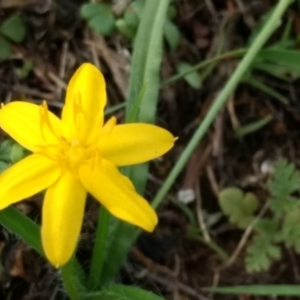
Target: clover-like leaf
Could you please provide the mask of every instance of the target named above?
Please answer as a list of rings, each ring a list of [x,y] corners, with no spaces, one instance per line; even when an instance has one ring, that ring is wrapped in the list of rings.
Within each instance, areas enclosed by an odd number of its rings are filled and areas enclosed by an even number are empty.
[[[114,28],[115,20],[115,19],[110,6],[108,4],[102,3],[87,3],[83,5],[82,6],[80,12],[81,16],[88,21],[89,26],[96,32],[105,36],[111,33]]]
[[[20,16],[16,15],[12,15],[1,24],[0,29],[0,33],[4,36],[11,40],[11,41],[19,43],[20,42],[24,39],[26,32],[24,24]]]
[[[11,56],[12,52],[12,48],[10,43],[8,42],[6,38],[5,38],[0,35],[0,61],[3,60],[7,59]]]
[[[219,197],[219,203],[222,210],[224,214],[228,216],[231,223],[236,224],[239,228],[243,229],[247,227],[254,218],[254,213],[258,207],[259,203],[258,199],[253,193],[249,192],[245,194],[241,189],[234,187],[231,187],[224,189],[220,192]]]

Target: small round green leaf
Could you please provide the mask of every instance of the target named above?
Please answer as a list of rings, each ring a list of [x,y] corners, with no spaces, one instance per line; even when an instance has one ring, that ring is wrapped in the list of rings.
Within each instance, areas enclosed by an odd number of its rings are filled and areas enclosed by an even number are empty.
[[[221,191],[219,195],[219,203],[223,213],[229,217],[230,222],[237,225],[238,227],[243,229],[247,227],[253,219],[255,210],[258,208],[259,203],[257,197],[252,193],[248,193],[244,194],[244,193],[241,189],[233,187],[229,187]]]
[[[24,24],[20,16],[16,15],[13,15],[7,19],[1,24],[0,29],[0,33],[12,41],[18,43],[22,41],[24,39],[26,32]]]
[[[100,13],[101,15],[102,11],[102,4],[98,3],[85,3],[87,4],[83,4],[80,9],[80,15],[85,19],[90,19],[96,16]]]
[[[11,45],[10,44],[4,37],[0,36],[0,62],[1,60],[5,60],[9,58],[10,58],[12,51]]]
[[[114,28],[115,22],[113,15],[105,14],[104,13],[105,17],[102,15],[98,15],[95,17],[89,20],[88,25],[89,23],[90,28],[94,30],[96,32],[104,36],[106,36],[110,34],[112,32]]]
[[[113,31],[115,23],[115,19],[110,6],[106,4],[102,3],[91,3],[89,4],[84,4],[81,8],[80,12],[81,16],[87,20],[90,27],[92,29],[98,33],[105,36],[109,34]]]

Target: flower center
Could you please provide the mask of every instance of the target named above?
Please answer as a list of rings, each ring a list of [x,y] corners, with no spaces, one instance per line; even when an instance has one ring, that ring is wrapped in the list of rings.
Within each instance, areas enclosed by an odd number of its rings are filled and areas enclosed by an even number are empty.
[[[75,173],[80,165],[87,161],[94,156],[94,149],[90,147],[83,147],[78,140],[75,139],[70,141],[66,141],[63,137],[61,140],[59,147],[59,159],[63,166],[64,167]]]

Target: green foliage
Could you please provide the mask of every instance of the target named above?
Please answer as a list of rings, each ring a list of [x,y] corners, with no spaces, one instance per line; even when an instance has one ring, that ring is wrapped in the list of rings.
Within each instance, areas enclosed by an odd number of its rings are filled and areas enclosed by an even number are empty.
[[[21,146],[13,141],[14,140],[6,139],[0,146],[0,173],[2,172],[10,166],[25,157],[27,154],[26,150]]]
[[[184,76],[185,81],[192,87],[196,89],[200,89],[202,86],[202,79],[198,72],[196,71],[189,73],[188,74]],[[179,62],[177,66],[177,70],[179,74],[184,74],[190,70],[193,66],[185,62]]]
[[[299,188],[300,180],[300,176],[299,172],[292,163],[288,163],[288,160],[280,159],[275,165],[274,173],[272,179],[269,183],[268,187],[272,197],[276,198],[280,198],[287,199],[292,193],[296,192]]]
[[[119,284],[110,284],[112,285],[104,286],[100,292],[89,293],[85,295],[84,294],[84,299],[89,300],[100,300],[98,299],[105,300],[142,300],[140,299],[147,300],[163,300],[163,298],[158,296],[151,292],[143,290],[143,289],[137,287],[127,286]]]
[[[7,59],[11,56],[12,50],[11,44],[5,38],[0,35],[0,61],[3,60]]]
[[[240,228],[244,229],[250,224],[254,217],[253,215],[256,210],[258,206],[258,200],[256,196],[252,193],[248,193],[244,194],[242,190],[238,188],[233,187],[229,187],[221,191],[219,195],[219,203],[222,210],[225,215],[227,215],[232,223],[237,225]]]
[[[298,44],[299,38],[292,38],[293,18],[290,17],[284,29],[281,39],[269,47],[262,50],[257,56],[244,80],[247,83],[259,89],[287,105],[288,100],[282,95],[259,79],[251,72],[254,70],[258,70],[267,73],[267,74],[285,81],[291,81],[300,78],[300,54],[297,48]],[[271,9],[261,21],[259,25],[252,32],[248,40],[247,44],[250,45],[260,31],[273,13],[273,9]]]
[[[11,44],[10,42],[21,43],[25,37],[26,33],[26,32],[24,24],[21,18],[17,15],[12,15],[1,23],[0,26],[0,61],[3,60],[8,59],[11,55],[12,51]]]
[[[279,247],[275,244],[276,238],[278,234],[278,225],[276,221],[272,219],[264,219],[259,221],[256,227],[257,233],[254,237],[251,244],[247,249],[247,255],[245,260],[247,272],[256,272],[264,270],[268,270],[273,260],[281,258],[281,251]]]
[[[83,18],[87,21],[90,28],[94,30],[96,32],[104,36],[111,34],[114,29],[115,25],[115,18],[112,12],[111,7],[110,5],[103,3],[86,3],[81,6],[80,13],[82,17]]]
[[[299,208],[286,214],[285,218],[284,219],[282,229],[281,240],[285,243],[286,247],[290,247],[294,248],[297,253],[300,254],[300,212]]]
[[[178,47],[180,40],[180,33],[178,28],[176,24],[169,19],[167,19],[165,24],[164,31],[165,38],[172,52],[176,51],[176,50]]]
[[[237,137],[241,137],[257,131],[272,121],[273,117],[270,115],[267,116],[259,120],[249,123],[246,125],[242,126],[235,130],[235,134]]]
[[[247,249],[245,262],[247,271],[252,272],[256,272],[264,270],[268,270],[273,260],[281,258],[281,251],[279,243],[283,243],[287,247],[294,249],[298,253],[300,253],[300,199],[293,194],[299,192],[300,184],[300,174],[294,164],[288,162],[284,159],[279,159],[275,165],[272,177],[268,184],[269,194],[270,192],[269,206],[271,218],[263,218],[258,221],[255,227],[255,234],[250,244]],[[255,204],[247,203],[246,198],[241,190],[237,188],[227,188],[222,191],[219,196],[219,202],[223,213],[229,216],[230,221],[235,224],[240,228],[245,228],[253,218],[253,213],[257,207],[258,203]]]
[[[271,296],[273,298],[277,299],[277,297],[283,296],[283,299],[289,299],[294,296],[296,297],[300,296],[300,287],[298,284],[290,285],[277,284],[275,285],[255,285],[239,286],[225,287],[221,287],[205,288],[206,291],[209,292],[225,294],[248,295]],[[266,299],[268,298],[263,298]],[[297,298],[292,298],[295,299]]]

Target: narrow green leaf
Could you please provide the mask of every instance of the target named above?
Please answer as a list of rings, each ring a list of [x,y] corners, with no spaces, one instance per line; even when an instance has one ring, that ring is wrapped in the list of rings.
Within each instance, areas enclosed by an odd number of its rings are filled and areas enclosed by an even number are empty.
[[[235,134],[237,137],[241,137],[255,132],[259,130],[272,121],[273,117],[270,115],[267,116],[257,121],[250,123],[239,128],[235,130]]]
[[[111,284],[113,285],[104,286],[100,292],[89,293],[85,295],[84,294],[84,299],[89,300],[142,300],[140,299],[147,300],[163,300],[164,298],[158,296],[151,292],[142,289],[137,287],[121,285],[119,284]]]
[[[244,81],[256,88],[261,90],[262,91],[278,100],[285,105],[289,103],[288,99],[282,95],[272,88],[268,86],[261,81],[256,79],[252,74],[251,76],[247,77]]]
[[[202,79],[198,72],[196,71],[193,72],[188,74],[183,77],[188,84],[192,87],[196,89],[200,89],[202,86]],[[190,71],[193,67],[193,66],[185,62],[180,62],[177,66],[177,70],[179,74],[184,74]]]
[[[206,288],[203,290],[216,293],[227,294],[245,294],[250,295],[273,296],[300,296],[300,286],[298,285],[255,285],[251,286],[240,286],[226,287]]]
[[[169,0],[162,1],[156,0],[148,0],[144,9],[137,35],[135,40],[130,77],[129,93],[128,97],[127,114],[131,111],[131,107],[134,101],[137,97],[143,86],[147,83],[147,88],[140,109],[139,121],[150,123],[154,123],[156,112],[156,106],[158,98],[160,71],[160,67],[162,56],[162,42],[163,32],[166,16],[166,12],[169,4]]]
[[[129,95],[126,110],[126,118],[129,118],[133,108],[140,99],[139,95],[146,85],[146,88],[139,106],[138,120],[130,120],[130,121],[150,123],[155,123],[156,109],[159,91],[160,73],[163,43],[163,33],[169,2],[169,0],[162,1],[158,0],[147,0],[146,5],[143,11],[137,35],[135,39],[130,78]],[[102,274],[103,274],[102,281],[110,281],[114,278],[132,245],[141,231],[132,226],[111,218],[116,223],[113,237],[109,242],[108,251],[109,255],[104,266]],[[148,164],[142,164],[126,170],[139,193],[143,194],[148,176]]]
[[[11,41],[19,43],[20,42],[24,39],[26,33],[24,24],[20,16],[16,15],[13,15],[7,19],[1,24],[0,29],[0,33],[4,36],[10,39]]]
[[[273,62],[268,62],[264,60],[258,60],[253,63],[252,68],[258,70],[268,73],[270,75],[280,79],[283,80],[290,82],[296,79],[300,76],[300,70],[294,69],[292,69],[289,67],[276,64]]]
[[[135,121],[139,119],[139,113],[141,104],[145,94],[147,88],[147,84],[144,84],[141,89],[140,92],[135,100],[132,105],[131,110],[127,115],[126,119],[126,123],[137,122]]]
[[[33,221],[13,206],[10,206],[0,211],[0,222],[7,230],[20,237],[23,241],[29,245],[34,249],[42,256],[44,256],[44,252],[42,247],[40,235],[40,227]],[[82,268],[76,259],[74,261],[74,267],[79,278],[83,283],[85,280],[85,274]]]
[[[17,235],[25,242],[35,249],[40,255],[44,256],[44,254],[41,243],[40,236],[40,228],[37,224],[22,213],[13,206],[10,206],[4,210],[0,210],[0,223],[8,230]]]
[[[164,29],[164,34],[167,42],[172,52],[174,52],[177,48],[179,44],[180,38],[180,33],[178,27],[173,22],[168,19],[167,18]]]
[[[288,67],[292,70],[300,70],[300,52],[297,50],[289,50],[274,48],[268,48],[270,49],[266,49],[262,50],[259,54],[259,57],[276,64]]]

